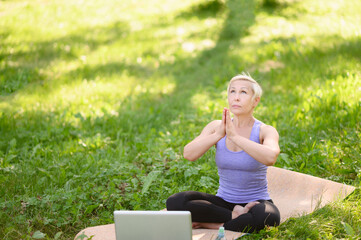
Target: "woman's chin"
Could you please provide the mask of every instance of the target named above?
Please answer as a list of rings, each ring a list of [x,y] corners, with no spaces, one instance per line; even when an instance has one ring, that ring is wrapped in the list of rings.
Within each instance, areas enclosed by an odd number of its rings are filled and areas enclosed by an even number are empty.
[[[241,115],[242,113],[241,109],[237,108],[230,108],[230,112],[235,115]]]
[[[235,116],[239,116],[252,114],[252,112],[246,112],[240,109],[230,109],[230,112]]]

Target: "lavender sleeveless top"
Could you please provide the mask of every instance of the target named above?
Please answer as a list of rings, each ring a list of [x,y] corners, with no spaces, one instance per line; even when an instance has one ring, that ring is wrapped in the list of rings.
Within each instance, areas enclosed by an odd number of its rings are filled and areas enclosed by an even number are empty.
[[[229,150],[226,146],[226,135],[216,143],[216,163],[218,168],[219,180],[219,187],[216,195],[224,199],[225,201],[233,203],[246,203],[258,200],[269,200],[270,198],[268,191],[267,180],[266,176],[267,172],[267,166],[259,162],[243,151],[234,152]],[[251,131],[250,140],[260,143],[259,137],[260,127],[262,122],[256,120]]]

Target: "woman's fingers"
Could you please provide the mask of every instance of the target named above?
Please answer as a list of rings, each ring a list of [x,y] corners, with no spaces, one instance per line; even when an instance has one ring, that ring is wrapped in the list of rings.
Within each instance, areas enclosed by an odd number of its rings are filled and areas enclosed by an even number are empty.
[[[231,123],[231,118],[229,109],[226,109],[226,121],[230,121],[228,122]]]
[[[232,121],[230,116],[230,112],[227,108],[226,110],[225,116],[226,118],[226,126],[227,128],[231,127]],[[226,129],[229,130],[231,129]]]
[[[222,124],[225,124],[226,122],[226,108],[223,109],[222,118]]]
[[[232,137],[237,135],[235,128],[232,121],[229,109],[227,109],[226,112],[226,130],[225,130],[227,135],[231,140],[232,138]]]

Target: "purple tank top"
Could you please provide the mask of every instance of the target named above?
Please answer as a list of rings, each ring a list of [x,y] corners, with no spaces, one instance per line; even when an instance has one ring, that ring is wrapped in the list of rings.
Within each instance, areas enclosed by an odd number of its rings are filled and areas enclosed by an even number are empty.
[[[216,156],[215,158],[218,169],[219,179],[219,187],[216,195],[231,203],[246,203],[258,200],[269,200],[270,198],[268,191],[267,180],[267,166],[259,162],[243,151],[234,152],[229,150],[226,146],[226,135],[216,143]],[[256,120],[252,128],[250,139],[255,142],[260,143],[259,137],[261,122]]]

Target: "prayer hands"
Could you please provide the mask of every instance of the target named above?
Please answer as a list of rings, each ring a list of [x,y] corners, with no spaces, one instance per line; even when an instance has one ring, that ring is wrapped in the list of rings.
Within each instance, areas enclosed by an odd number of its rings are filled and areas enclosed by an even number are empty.
[[[233,122],[230,115],[230,110],[226,108],[223,109],[223,110],[221,122],[216,130],[216,132],[222,139],[227,133],[227,137],[231,138],[237,135]]]
[[[230,110],[226,108],[224,108],[225,125],[225,130],[228,138],[231,139],[235,136],[237,135],[237,133],[234,125],[230,115]]]

